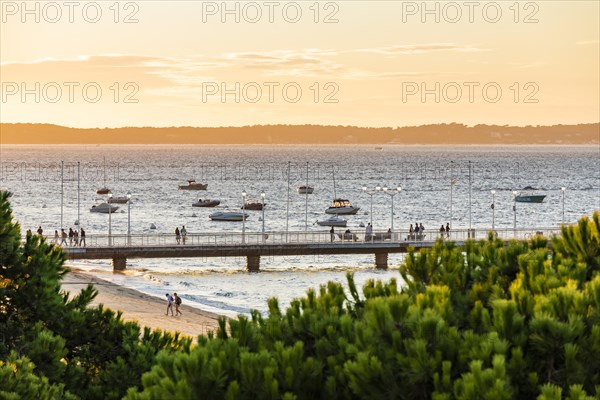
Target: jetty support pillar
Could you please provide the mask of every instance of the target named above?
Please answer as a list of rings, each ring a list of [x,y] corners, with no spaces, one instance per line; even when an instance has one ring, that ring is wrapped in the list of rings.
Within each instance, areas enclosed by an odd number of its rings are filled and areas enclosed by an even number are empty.
[[[260,256],[258,255],[248,255],[247,258],[247,268],[248,272],[259,272],[260,264]]]
[[[126,269],[126,257],[122,256],[116,256],[114,257],[113,258],[113,271],[122,271]]]
[[[387,270],[388,266],[388,253],[380,252],[376,253],[375,254],[375,265],[377,269]]]

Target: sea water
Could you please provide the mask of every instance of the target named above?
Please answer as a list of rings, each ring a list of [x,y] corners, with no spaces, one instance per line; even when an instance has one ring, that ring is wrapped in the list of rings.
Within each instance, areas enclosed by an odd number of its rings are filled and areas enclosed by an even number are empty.
[[[357,230],[372,221],[375,230],[388,230],[393,222],[395,230],[407,230],[409,224],[422,223],[429,234],[435,234],[442,224],[451,223],[454,229],[491,229],[492,215],[497,229],[514,227],[513,191],[529,186],[547,197],[542,204],[517,203],[516,219],[518,228],[555,227],[564,221],[569,223],[600,209],[599,146],[349,146],[331,145],[327,146],[111,145],[64,145],[58,146],[2,145],[0,185],[12,192],[13,212],[23,231],[41,226],[49,236],[62,226],[76,228],[75,221],[80,221],[88,236],[108,233],[108,215],[88,212],[91,206],[103,200],[95,191],[106,183],[115,196],[132,195],[130,207],[123,205],[111,217],[111,234],[127,234],[129,215],[131,234],[172,234],[175,228],[185,226],[189,233],[242,232],[241,222],[212,222],[207,215],[217,210],[239,210],[243,199],[241,193],[245,190],[248,199],[260,199],[261,191],[265,193],[265,231],[328,231],[314,223],[329,217],[324,213],[334,196],[348,199],[361,209],[356,216],[347,216],[349,229]],[[247,273],[244,258],[130,259],[125,273],[114,273],[109,260],[68,262],[105,279],[162,298],[165,292],[178,292],[186,304],[227,315],[246,314],[253,308],[266,313],[268,298],[277,297],[282,308],[311,288],[315,289],[329,281],[346,282],[346,273],[352,272],[359,287],[370,279],[401,279],[397,269],[404,256],[390,254],[388,271],[373,270],[373,255],[363,255],[262,257],[260,273]],[[262,231],[262,211],[247,211],[251,215],[244,227],[248,234]],[[189,178],[209,185],[207,191],[178,190]],[[219,208],[195,208],[190,205],[200,198],[220,199]],[[393,197],[380,192],[370,195],[361,189],[365,186],[372,194],[377,185],[403,189]],[[314,193],[308,196],[296,193],[296,187],[305,183],[314,187]]]

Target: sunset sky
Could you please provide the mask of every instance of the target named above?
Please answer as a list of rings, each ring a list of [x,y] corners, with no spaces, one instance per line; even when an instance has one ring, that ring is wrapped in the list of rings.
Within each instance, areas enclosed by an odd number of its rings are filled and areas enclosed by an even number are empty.
[[[28,12],[21,2],[3,1],[0,46],[2,94],[0,116],[2,122],[39,122],[81,127],[158,126],[233,126],[263,124],[313,124],[375,126],[401,126],[448,122],[524,125],[600,122],[599,47],[599,1],[463,2],[342,1],[334,2],[228,2],[226,11],[222,2],[183,1],[77,2],[73,9],[61,2],[27,2]]]

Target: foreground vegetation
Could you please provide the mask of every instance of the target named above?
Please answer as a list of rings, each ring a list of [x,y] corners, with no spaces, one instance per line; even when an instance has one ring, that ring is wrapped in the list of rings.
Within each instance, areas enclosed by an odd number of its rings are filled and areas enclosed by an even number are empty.
[[[459,248],[450,242],[439,242],[430,250],[409,253],[399,271],[404,283],[369,281],[360,294],[349,274],[347,293],[337,282],[311,291],[282,311],[275,298],[270,301],[267,317],[253,311],[252,316],[220,321],[220,329],[212,336],[199,338],[198,345],[192,347],[190,339],[162,332],[152,332],[121,320],[120,314],[100,307],[88,307],[97,292],[90,285],[73,299],[61,292],[60,281],[67,271],[61,250],[33,235],[22,245],[19,226],[13,222],[7,193],[0,193],[0,399],[220,399],[559,399],[600,399],[600,214],[581,219],[577,225],[563,229],[561,238],[505,243],[493,238]]]

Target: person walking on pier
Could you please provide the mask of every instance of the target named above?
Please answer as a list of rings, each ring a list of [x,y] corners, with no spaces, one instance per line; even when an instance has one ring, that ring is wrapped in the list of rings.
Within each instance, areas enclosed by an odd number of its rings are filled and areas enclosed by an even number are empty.
[[[176,243],[179,244],[180,244],[180,238],[181,238],[179,229],[177,226],[175,230]]]
[[[69,246],[72,246],[73,242],[74,233],[72,228],[69,228],[69,234],[68,232],[69,242]]]
[[[79,235],[77,230],[74,230],[73,233],[74,246],[79,246]]]
[[[443,223],[440,228],[440,237],[443,238],[445,237],[445,229]]]
[[[182,314],[180,310],[180,306],[182,302],[181,298],[176,294],[178,293],[174,293],[174,297],[175,311],[176,311],[175,316],[183,315]]]
[[[59,242],[59,235],[57,230],[55,230],[54,237],[54,243],[58,244]]]
[[[85,231],[82,227],[81,229],[80,236],[80,241],[79,245],[82,246],[86,246]]]
[[[60,245],[62,246],[64,243],[64,246],[67,246],[67,241],[66,243],[67,235],[67,234],[64,229],[61,229],[61,240]]]
[[[182,226],[181,232],[182,241],[183,245],[185,245],[187,240],[187,231],[185,227],[186,226]]]
[[[174,298],[168,293],[166,293],[167,302],[167,306],[166,315],[170,314],[169,313],[169,309],[171,312],[172,317],[173,315],[173,308]]]
[[[372,226],[369,222],[366,228],[365,235],[365,241],[370,241],[372,238]]]
[[[446,233],[446,237],[449,238],[450,234],[450,227],[448,222],[446,225],[445,231]]]
[[[43,235],[43,230],[41,226],[39,226],[37,230],[37,234],[41,236]]]
[[[333,226],[331,226],[330,233],[330,240],[333,244],[335,233],[335,231]]]

